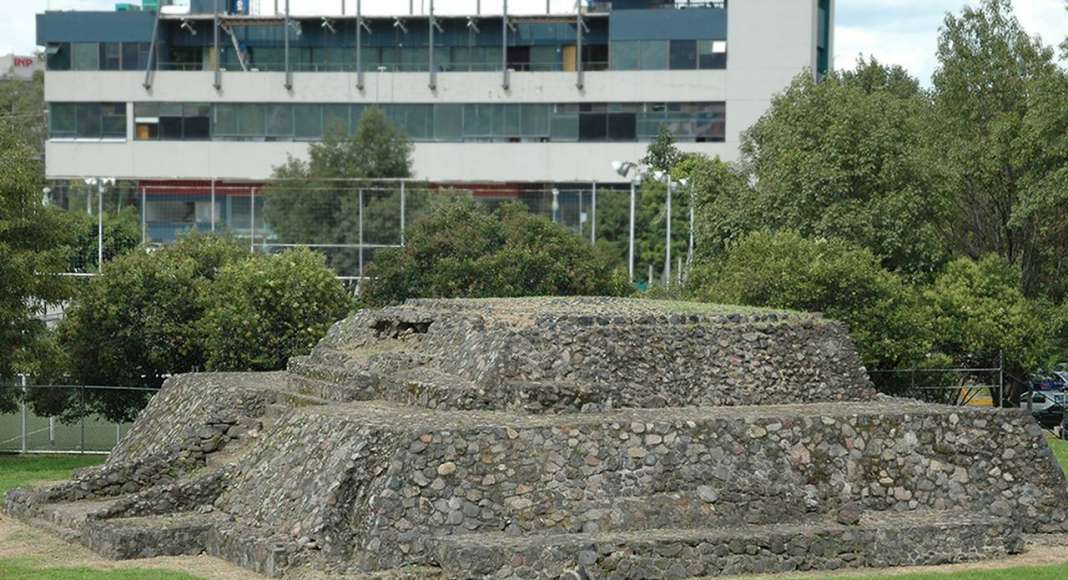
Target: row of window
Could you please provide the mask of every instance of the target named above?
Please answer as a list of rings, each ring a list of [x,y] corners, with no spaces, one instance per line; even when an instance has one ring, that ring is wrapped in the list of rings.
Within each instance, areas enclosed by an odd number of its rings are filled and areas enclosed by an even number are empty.
[[[102,70],[144,70],[148,65],[151,44],[143,43],[63,43],[65,44],[49,45],[47,52],[47,70],[79,70],[83,71]]]
[[[652,140],[664,126],[680,141],[714,142],[723,140],[725,135],[725,104],[721,102],[703,103],[421,104],[385,104],[378,108],[415,142],[619,142]],[[256,104],[134,103],[135,140],[198,141],[217,140],[262,141],[315,141],[330,133],[353,135],[366,106],[341,104]],[[51,103],[51,138],[98,138],[125,137],[125,104],[77,104]]]
[[[623,41],[582,46],[582,65],[587,70],[671,70],[722,69],[726,67],[726,42],[710,40],[656,40],[652,41]],[[504,61],[509,69],[520,71],[575,71],[578,65],[578,51],[575,45],[548,45],[544,46],[511,46],[504,52],[500,46],[456,46],[435,48],[434,65],[438,71],[500,71]],[[148,64],[149,45],[140,43],[75,43],[50,46],[48,62],[48,70],[143,70]],[[391,71],[416,72],[428,70],[430,54],[428,47],[363,47],[360,52],[364,70],[374,71],[380,68]],[[291,68],[296,71],[315,72],[351,72],[356,70],[354,47],[295,47],[291,49]],[[227,70],[240,71],[242,61],[250,70],[280,71],[285,69],[285,48],[278,46],[242,46],[240,55],[228,46],[222,49],[220,65]],[[206,70],[214,67],[213,49],[208,47],[173,47],[166,50],[160,68],[167,70]]]

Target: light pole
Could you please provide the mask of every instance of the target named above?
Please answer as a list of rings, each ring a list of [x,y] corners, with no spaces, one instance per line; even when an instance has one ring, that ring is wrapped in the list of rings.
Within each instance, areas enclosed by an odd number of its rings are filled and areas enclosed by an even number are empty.
[[[552,213],[552,221],[555,223],[559,223],[559,190],[555,187],[551,190],[552,196],[552,203],[551,207]]]
[[[656,171],[653,176],[658,180],[664,180],[666,187],[666,235],[664,275],[664,283],[665,287],[670,287],[672,269],[671,264],[672,216],[672,193],[673,183],[669,172]]]
[[[688,178],[682,178],[679,183],[688,190],[689,200],[689,231],[688,248],[686,264],[686,270],[687,276],[692,267],[693,256],[694,250],[694,234],[695,214],[693,189]]]
[[[97,230],[98,236],[98,272],[102,271],[104,249],[103,230],[103,196],[106,190],[106,186],[115,184],[115,178],[88,178],[84,180],[89,187],[96,186],[98,195],[98,216],[97,214],[98,226]]]
[[[628,270],[630,283],[634,283],[635,255],[635,227],[636,205],[636,187],[644,174],[637,163],[626,161],[613,161],[612,166],[616,173],[625,178],[629,175],[630,189],[629,220],[628,251]]]

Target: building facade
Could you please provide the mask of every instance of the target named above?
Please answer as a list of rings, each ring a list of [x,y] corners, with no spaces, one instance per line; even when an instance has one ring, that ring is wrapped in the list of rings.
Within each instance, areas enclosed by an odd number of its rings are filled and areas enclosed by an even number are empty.
[[[8,54],[0,56],[0,81],[32,81],[35,73],[39,71],[44,71],[44,63],[36,56]]]
[[[670,128],[683,150],[736,159],[740,135],[766,111],[772,97],[799,74],[824,75],[831,67],[834,0],[737,0],[709,2],[646,0],[591,1],[580,10],[562,14],[485,14],[474,0],[470,12],[435,15],[432,1],[427,14],[363,15],[359,0],[340,1],[337,15],[249,14],[248,2],[218,2],[227,12],[214,14],[215,1],[192,1],[184,8],[106,12],[47,12],[37,16],[37,38],[47,52],[46,97],[51,112],[46,174],[53,180],[103,175],[138,180],[263,180],[290,156],[305,157],[309,145],[330,131],[351,133],[365,107],[379,106],[413,140],[415,176],[431,182],[506,182],[513,183],[620,182],[610,162],[639,159],[662,126]]]

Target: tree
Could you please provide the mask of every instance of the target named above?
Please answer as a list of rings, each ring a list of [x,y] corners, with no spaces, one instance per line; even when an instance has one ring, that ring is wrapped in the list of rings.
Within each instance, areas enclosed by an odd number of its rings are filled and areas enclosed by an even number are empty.
[[[400,245],[400,189],[395,182],[377,180],[411,177],[411,145],[402,131],[394,125],[377,108],[368,108],[363,114],[355,135],[350,139],[337,131],[328,131],[324,141],[310,146],[308,161],[292,158],[274,170],[273,177],[277,181],[265,190],[265,219],[280,242],[344,245],[360,244],[360,200],[363,199],[363,242],[367,244]],[[359,252],[356,248],[335,248],[328,251],[328,263],[340,273],[350,275],[358,274]],[[409,190],[405,192],[406,219],[410,223],[427,209],[429,196],[426,191]],[[343,180],[367,180],[356,183]]]
[[[798,310],[824,313],[827,317],[847,323],[865,364],[872,368],[890,368],[919,364],[931,350],[931,338],[925,331],[917,306],[917,295],[899,277],[887,271],[870,251],[839,239],[806,239],[796,232],[787,230],[776,232],[753,232],[741,239],[722,256],[706,262],[695,271],[687,287],[688,294],[701,301]]]
[[[43,155],[45,141],[47,137],[47,118],[45,114],[44,87],[44,73],[36,72],[30,82],[22,81],[0,82],[0,122],[17,129],[17,136],[19,140],[29,145],[38,157]]]
[[[872,251],[888,269],[915,279],[929,279],[946,259],[944,225],[953,209],[925,138],[931,104],[905,72],[861,59],[853,72],[830,75],[818,84],[808,75],[798,76],[787,89],[773,100],[771,108],[743,137],[741,171],[750,188],[739,187],[736,181],[727,189],[712,195],[697,193],[706,204],[701,214],[707,216],[731,212],[733,217],[722,224],[726,230],[701,223],[702,244],[718,248],[741,231],[794,229],[807,237],[842,237]]]
[[[283,368],[290,357],[308,353],[323,336],[332,324],[346,315],[353,302],[344,287],[325,263],[323,255],[302,248],[271,256],[260,256],[224,265],[204,297],[208,304],[205,314],[199,325],[203,341],[207,369],[214,371],[269,371]]]
[[[369,307],[400,303],[408,298],[503,297],[557,295],[624,295],[630,292],[625,273],[618,269],[616,261],[593,248],[587,242],[548,220],[528,213],[522,205],[507,204],[492,213],[469,199],[461,199],[438,207],[411,227],[405,248],[381,250],[369,273],[370,278],[361,289],[360,301]]]
[[[933,78],[936,121],[932,126],[951,180],[959,216],[954,226],[956,251],[977,259],[994,252],[1021,270],[1021,287],[1029,297],[1050,292],[1063,295],[1065,287],[1048,288],[1051,271],[1062,267],[1068,248],[1064,232],[1065,185],[1068,168],[1068,115],[1063,104],[1068,101],[1068,82],[1053,60],[1053,50],[1027,34],[1013,15],[1010,0],[984,0],[977,8],[965,8],[959,16],[947,15],[938,44],[939,66]]]
[[[1009,376],[1019,383],[1024,383],[1028,374],[1039,366],[1055,349],[1051,336],[1052,328],[1044,322],[1042,310],[1020,292],[1019,270],[995,254],[976,261],[964,257],[954,260],[923,294],[923,317],[931,325],[936,350],[951,357],[956,365],[968,368],[996,368],[1002,353]]]
[[[67,272],[80,273],[97,271],[98,251],[98,217],[79,212],[73,212],[55,209],[67,223],[67,227],[76,237],[69,248]],[[142,240],[142,233],[137,208],[128,207],[116,213],[105,213],[103,223],[104,261],[107,262],[132,251],[139,246]]]
[[[69,281],[58,276],[66,267],[66,254],[63,248],[71,243],[69,232],[58,215],[43,206],[41,182],[42,166],[33,145],[28,142],[16,123],[0,118],[0,377],[9,378],[15,373],[29,370],[37,364],[39,353],[49,350],[45,326],[39,319],[49,305],[60,303],[68,298],[73,289]],[[10,407],[11,398],[0,392],[0,408]]]

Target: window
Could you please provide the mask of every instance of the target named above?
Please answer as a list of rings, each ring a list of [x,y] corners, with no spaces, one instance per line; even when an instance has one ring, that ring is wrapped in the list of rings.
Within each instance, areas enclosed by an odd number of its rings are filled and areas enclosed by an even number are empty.
[[[237,126],[237,113],[238,105],[228,104],[218,104],[213,106],[214,112],[214,122],[213,129],[215,137],[234,137],[238,135]]]
[[[100,43],[100,70],[120,70],[121,66],[122,46],[118,43]]]
[[[294,133],[293,110],[292,106],[283,104],[281,105],[267,105],[265,108],[266,120],[265,124],[266,130],[266,136],[271,140],[288,140],[292,139]]]
[[[100,69],[100,47],[99,43],[72,43],[72,70],[92,71]]]
[[[670,43],[670,69],[674,70],[697,69],[697,41],[693,40],[672,40]]]
[[[70,70],[71,66],[71,46],[68,42],[58,44],[49,44],[46,49],[47,57],[46,65],[48,70],[53,71],[61,71]]]
[[[535,138],[539,140],[547,140],[550,135],[550,105],[546,104],[525,104],[521,106],[521,133],[524,138]]]
[[[637,137],[636,113],[609,113],[607,116],[607,139],[610,141],[634,141]]]
[[[145,43],[122,43],[122,70],[129,71],[137,71],[146,69],[148,65],[150,49],[150,45]]]
[[[323,107],[320,105],[295,105],[294,110],[294,135],[297,139],[306,140],[314,140],[322,138],[323,134]]]
[[[211,107],[207,104],[185,104],[183,111],[183,136],[185,140],[210,140],[211,136]]]
[[[126,103],[51,103],[50,108],[50,138],[57,139],[126,139]]]
[[[726,56],[727,46],[725,41],[702,40],[697,42],[698,60],[698,68],[703,69],[726,69]]]
[[[463,105],[442,104],[434,106],[434,139],[440,141],[461,141],[463,136]]]
[[[474,139],[478,140],[491,138],[493,134],[493,114],[492,105],[484,104],[465,104],[463,107],[463,130],[465,139]]]
[[[135,124],[135,140],[211,140],[211,106],[205,104],[158,103],[137,103],[134,108]]]
[[[666,70],[668,67],[668,41],[640,41],[639,69],[644,70]]]
[[[259,104],[243,104],[237,106],[237,134],[242,137],[249,138],[262,138],[266,132],[266,106]]]
[[[640,43],[636,41],[619,41],[610,43],[610,54],[611,68],[614,70],[637,70],[640,66]]]

